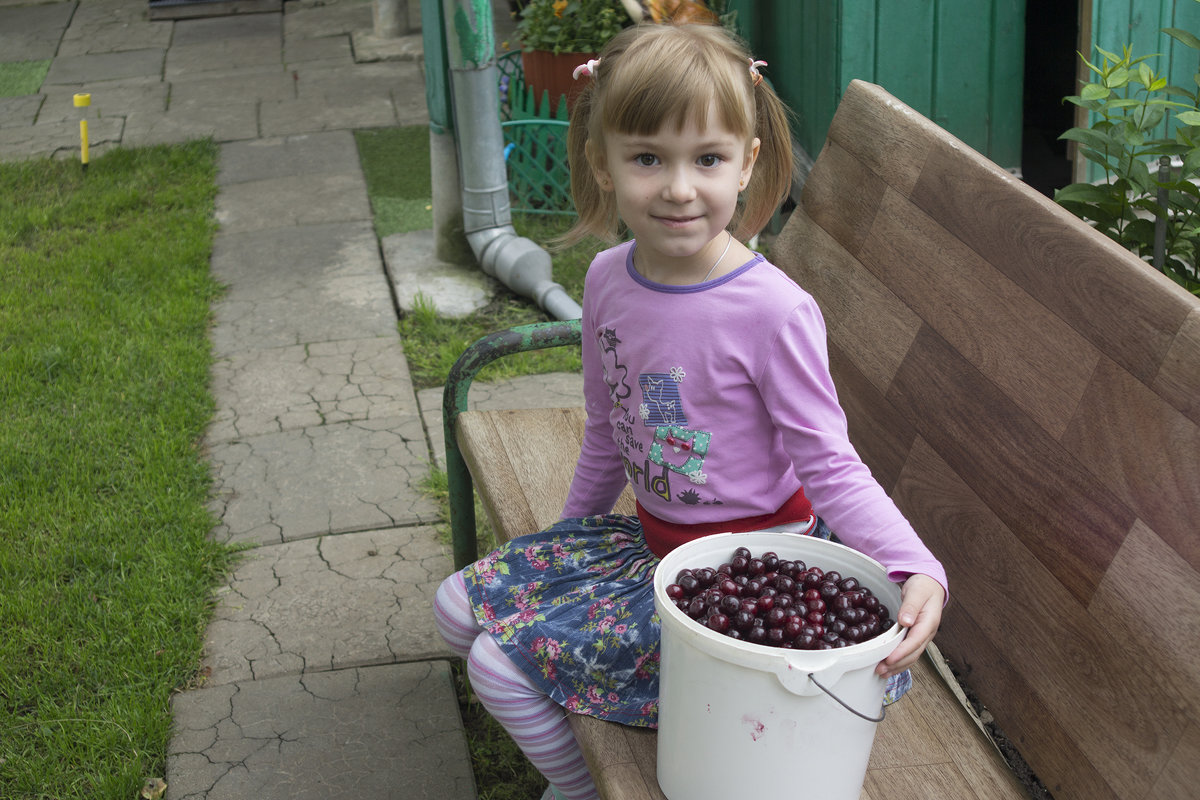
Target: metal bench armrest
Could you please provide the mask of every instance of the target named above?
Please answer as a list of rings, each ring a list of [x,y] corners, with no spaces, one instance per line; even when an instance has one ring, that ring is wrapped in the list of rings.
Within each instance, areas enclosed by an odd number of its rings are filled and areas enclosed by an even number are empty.
[[[517,326],[488,334],[470,345],[459,357],[449,372],[443,393],[443,421],[453,554],[455,569],[461,569],[477,559],[476,524],[472,478],[458,446],[456,424],[459,414],[467,410],[468,394],[474,378],[484,366],[506,355],[560,346],[578,346],[581,341],[581,321],[576,319]]]

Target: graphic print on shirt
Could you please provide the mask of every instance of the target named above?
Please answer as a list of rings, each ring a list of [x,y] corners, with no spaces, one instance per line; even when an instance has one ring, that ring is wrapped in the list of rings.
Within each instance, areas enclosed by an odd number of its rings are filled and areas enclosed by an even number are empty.
[[[620,340],[613,329],[607,328],[597,336],[601,357],[601,362],[605,380],[608,386],[610,395],[616,407],[625,407],[624,402],[632,393],[627,381],[628,373],[627,368],[619,362],[617,351]]]
[[[601,351],[604,374],[614,406],[622,409],[621,419],[616,422],[617,439],[628,479],[668,501],[677,500],[689,505],[722,503],[719,499],[701,497],[696,487],[706,484],[708,477],[703,468],[712,437],[711,432],[691,429],[680,389],[687,375],[682,366],[671,367],[666,373],[645,373],[637,376],[641,399],[635,417],[625,401],[631,396],[627,367],[621,363],[618,351],[621,342],[614,329],[605,329],[597,338]],[[672,474],[686,477],[692,486],[675,494],[671,487]],[[639,424],[654,431],[647,450],[644,434],[638,434]]]

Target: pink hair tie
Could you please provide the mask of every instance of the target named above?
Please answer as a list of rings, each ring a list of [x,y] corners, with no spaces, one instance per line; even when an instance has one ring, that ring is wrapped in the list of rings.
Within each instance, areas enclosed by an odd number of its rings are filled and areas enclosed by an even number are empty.
[[[763,78],[758,68],[768,66],[767,62],[759,60],[757,61],[752,58],[748,60],[750,61],[749,71],[752,77],[754,87],[756,87],[762,82]]]
[[[596,69],[598,68],[601,59],[592,59],[583,64],[579,65],[573,72],[573,79],[578,80],[581,76],[586,77],[594,77]]]

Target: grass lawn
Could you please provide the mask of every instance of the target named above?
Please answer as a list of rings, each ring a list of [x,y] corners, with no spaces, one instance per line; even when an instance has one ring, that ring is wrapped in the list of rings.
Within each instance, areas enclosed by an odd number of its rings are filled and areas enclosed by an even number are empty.
[[[114,151],[94,161],[85,176],[76,162],[43,160],[0,165],[0,471],[0,793],[6,798],[135,798],[145,778],[162,775],[171,724],[169,697],[194,679],[213,592],[230,564],[231,552],[206,538],[215,521],[206,509],[210,478],[198,446],[214,406],[208,389],[210,304],[220,289],[209,277],[216,147],[199,143],[181,147]]]

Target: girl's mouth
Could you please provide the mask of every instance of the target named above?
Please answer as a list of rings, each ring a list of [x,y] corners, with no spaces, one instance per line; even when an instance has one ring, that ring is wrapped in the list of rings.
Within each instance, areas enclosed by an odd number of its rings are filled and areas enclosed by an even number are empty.
[[[675,228],[684,227],[696,221],[700,217],[673,217],[657,216],[654,218],[664,225],[670,228]]]

